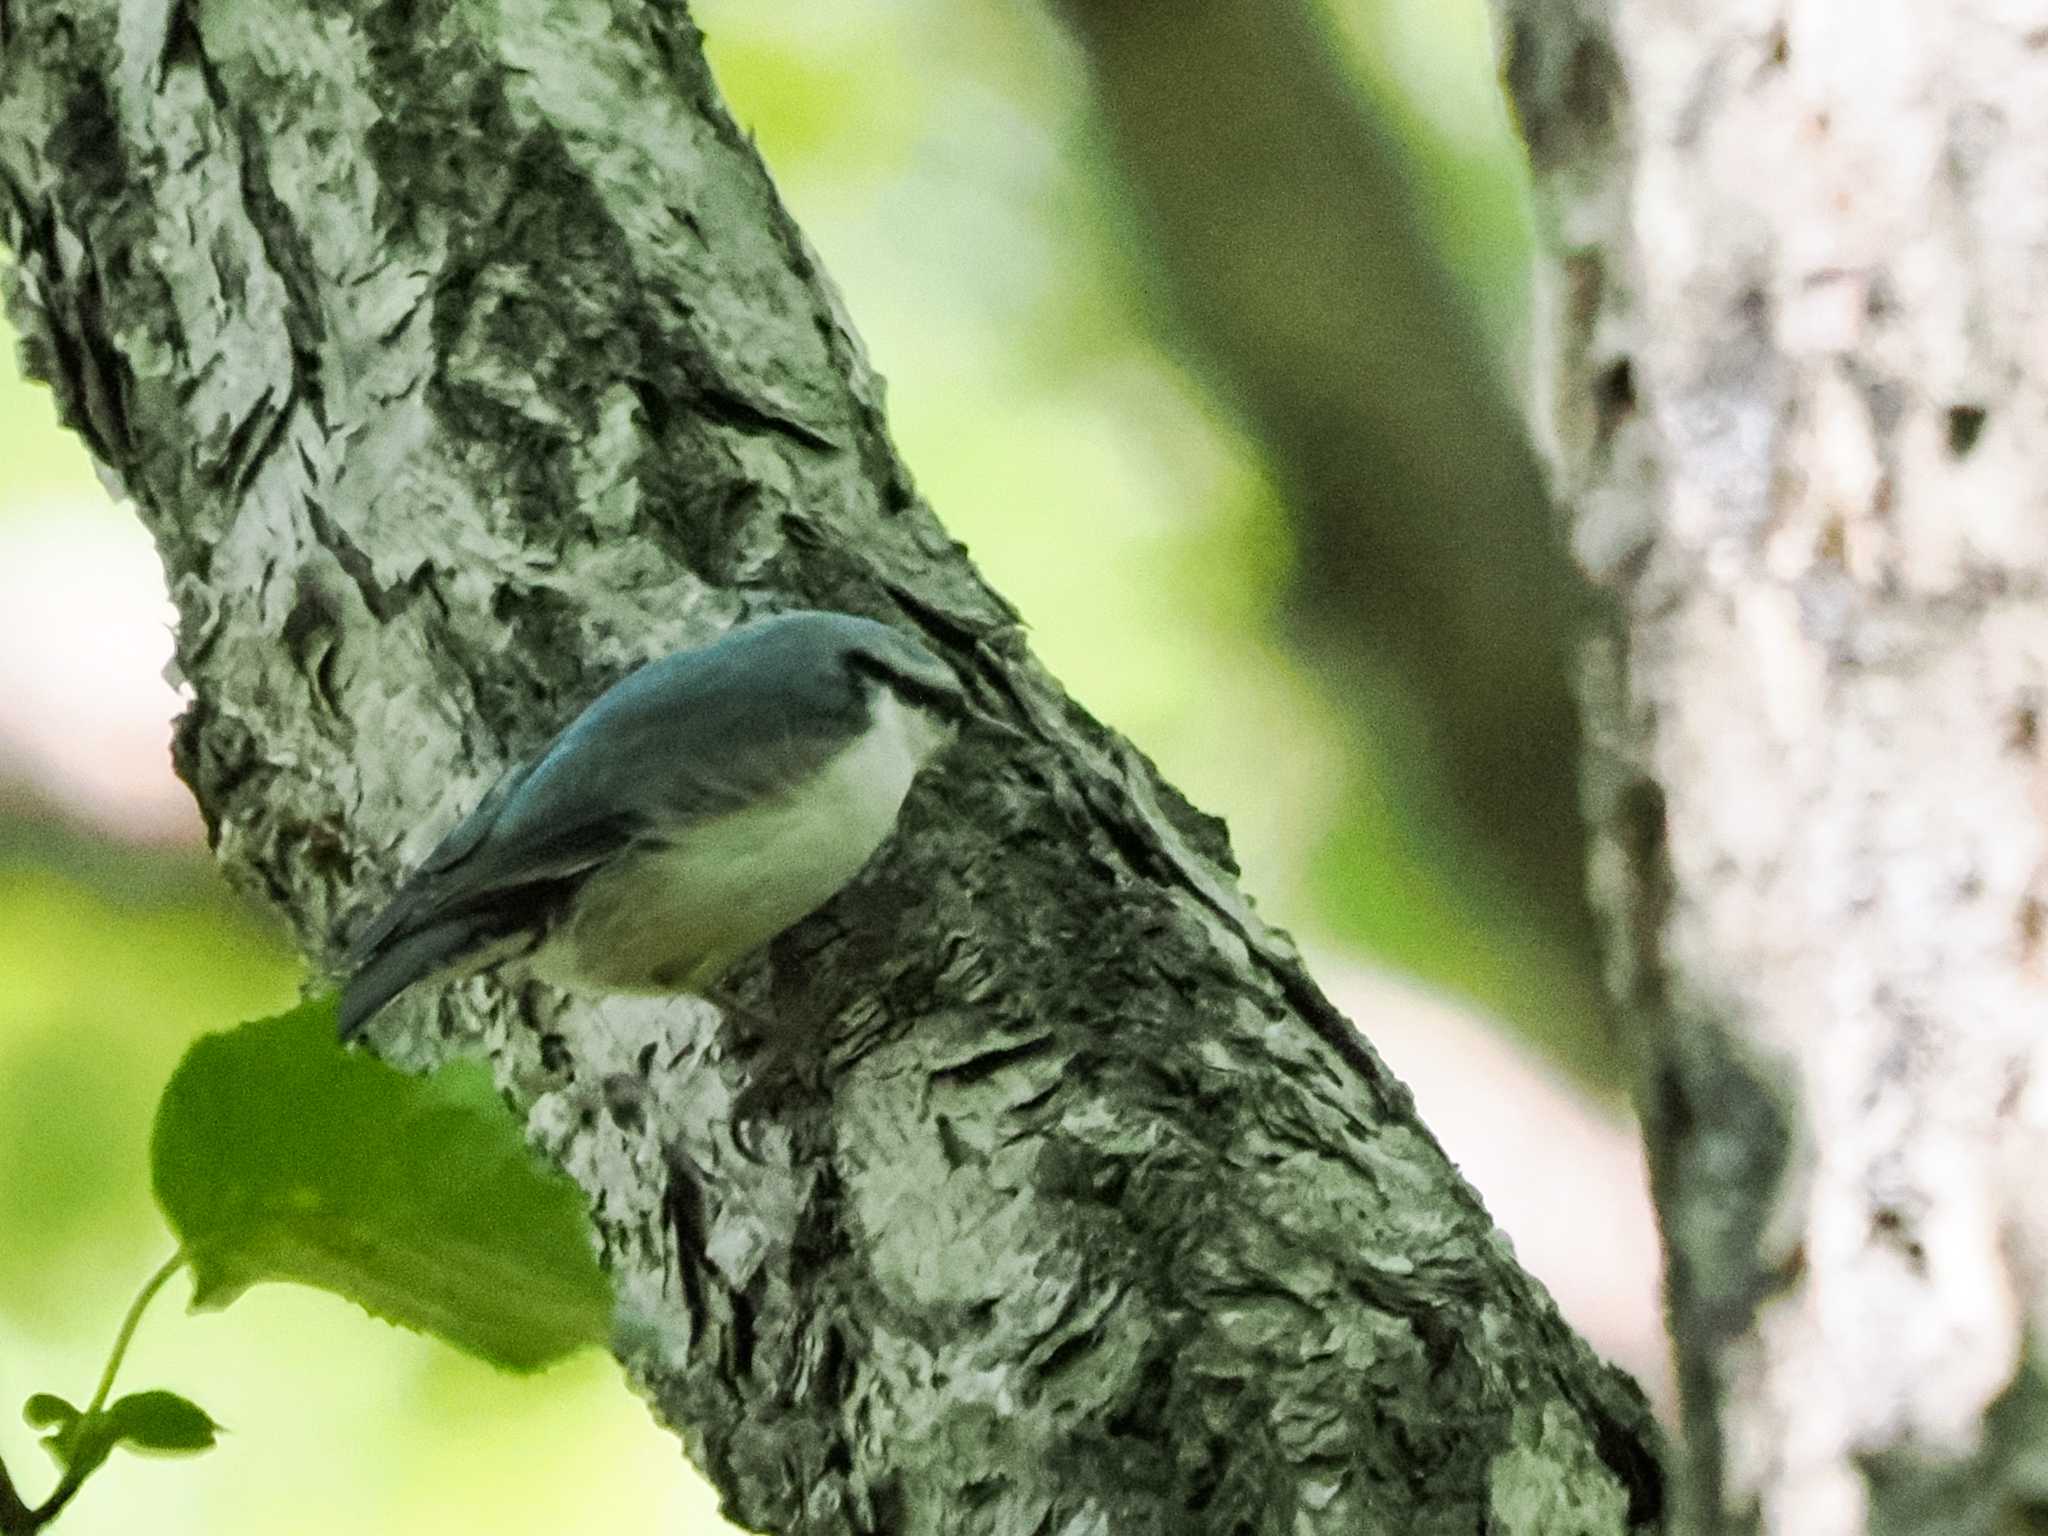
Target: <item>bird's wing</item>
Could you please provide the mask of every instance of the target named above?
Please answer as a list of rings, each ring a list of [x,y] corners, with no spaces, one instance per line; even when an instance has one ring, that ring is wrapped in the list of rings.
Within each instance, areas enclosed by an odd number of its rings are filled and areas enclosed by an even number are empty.
[[[588,844],[591,824],[626,820],[668,842],[687,835],[692,825],[779,800],[815,778],[859,733],[852,705],[770,690],[721,685],[713,678],[696,687],[602,703],[568,728],[509,797],[469,862],[515,871],[530,857],[546,861],[558,839],[577,849]]]
[[[358,967],[404,937],[461,915],[487,931],[517,928],[576,878],[638,841],[685,839],[692,825],[777,799],[814,778],[850,742],[864,710],[847,682],[819,692],[799,688],[763,689],[752,675],[729,668],[689,667],[681,656],[634,673],[571,723],[538,759],[509,769],[471,812],[427,856],[357,941],[351,958]]]
[[[388,1002],[423,977],[522,947],[524,934],[543,932],[566,887],[634,837],[634,827],[622,822],[589,824],[560,830],[544,845],[515,849],[505,868],[516,873],[509,878],[498,878],[481,854],[490,847],[491,818],[480,805],[403,884],[353,948],[338,1012],[341,1038],[348,1041]]]
[[[745,745],[690,753],[674,763],[657,790],[655,813],[660,821],[681,830],[696,822],[714,820],[754,806],[770,804],[800,791],[849,748],[849,736],[826,722],[789,719],[756,719],[750,723]]]
[[[350,965],[359,967],[404,929],[414,927],[438,877],[459,865],[482,841],[506,803],[531,770],[532,763],[517,763],[505,771],[474,809],[445,836],[407,878],[351,946]]]
[[[361,967],[397,941],[455,916],[494,906],[499,897],[518,887],[553,886],[594,866],[633,838],[638,819],[626,813],[563,823],[524,823],[539,834],[510,839],[498,835],[507,808],[536,766],[529,762],[509,768],[472,812],[443,838],[403,883],[351,947],[351,966]]]

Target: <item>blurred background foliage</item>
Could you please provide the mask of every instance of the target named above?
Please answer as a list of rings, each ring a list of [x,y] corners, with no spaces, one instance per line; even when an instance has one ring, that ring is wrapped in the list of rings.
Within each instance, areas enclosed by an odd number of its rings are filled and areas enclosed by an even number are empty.
[[[1588,960],[1554,660],[1574,598],[1541,537],[1543,510],[1513,416],[1515,362],[1527,323],[1529,214],[1480,0],[1304,0],[1305,10],[1220,0],[951,4],[943,0],[701,0],[694,9],[733,113],[753,134],[888,379],[895,436],[939,515],[1027,619],[1044,660],[1092,710],[1133,737],[1198,804],[1228,817],[1250,889],[1269,914],[1320,945],[1369,954],[1485,1004],[1601,1093],[1618,1081]],[[218,880],[168,764],[167,610],[144,536],[106,496],[42,390],[16,374],[10,341],[0,368],[0,1234],[0,1402],[86,1387],[126,1297],[168,1245],[147,1198],[144,1149],[153,1097],[195,1032],[290,1003],[298,972],[271,922]],[[512,1382],[320,1297],[270,1288],[218,1319],[151,1316],[123,1383],[186,1389],[234,1431],[225,1448],[187,1467],[118,1459],[62,1522],[67,1531],[465,1530],[713,1529],[712,1503],[604,1360]],[[33,1496],[45,1486],[26,1437],[0,1427],[0,1447]]]

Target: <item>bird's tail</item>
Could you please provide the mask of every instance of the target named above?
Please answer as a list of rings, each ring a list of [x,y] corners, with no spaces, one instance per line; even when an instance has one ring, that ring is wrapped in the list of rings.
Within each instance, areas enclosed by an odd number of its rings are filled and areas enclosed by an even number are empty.
[[[449,918],[388,939],[367,956],[344,985],[338,1015],[340,1038],[345,1042],[353,1038],[376,1013],[414,983],[469,957],[479,946],[480,935],[470,917]]]

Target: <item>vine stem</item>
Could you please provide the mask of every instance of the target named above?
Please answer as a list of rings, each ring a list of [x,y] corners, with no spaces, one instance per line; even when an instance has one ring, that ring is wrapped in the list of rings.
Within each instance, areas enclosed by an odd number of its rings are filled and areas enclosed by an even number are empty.
[[[119,1367],[145,1310],[156,1295],[185,1262],[184,1252],[180,1247],[147,1280],[132,1302],[118,1332],[94,1395],[86,1411],[88,1415],[96,1413],[103,1407],[112,1387]]]
[[[3,1464],[0,1464],[0,1532],[11,1533],[34,1529],[30,1524],[31,1512],[16,1490]]]
[[[172,1254],[144,1283],[125,1315],[85,1416],[96,1414],[104,1407],[123,1359],[146,1308],[171,1277],[186,1263],[182,1248]],[[0,1532],[36,1533],[54,1519],[77,1492],[91,1469],[74,1462],[45,1500],[33,1510],[23,1509],[4,1473],[0,1475]]]

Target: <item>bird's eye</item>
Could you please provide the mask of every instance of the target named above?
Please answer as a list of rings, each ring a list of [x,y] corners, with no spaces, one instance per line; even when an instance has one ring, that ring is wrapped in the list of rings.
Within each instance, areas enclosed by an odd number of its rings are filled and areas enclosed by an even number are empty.
[[[919,707],[955,716],[968,706],[964,687],[951,671],[931,656],[901,657],[871,653],[858,649],[849,652],[846,658],[849,668],[863,686],[884,685],[896,696]]]
[[[929,687],[913,686],[906,689],[907,696],[920,705],[945,714],[957,715],[966,709],[966,696],[960,688],[943,686]]]

